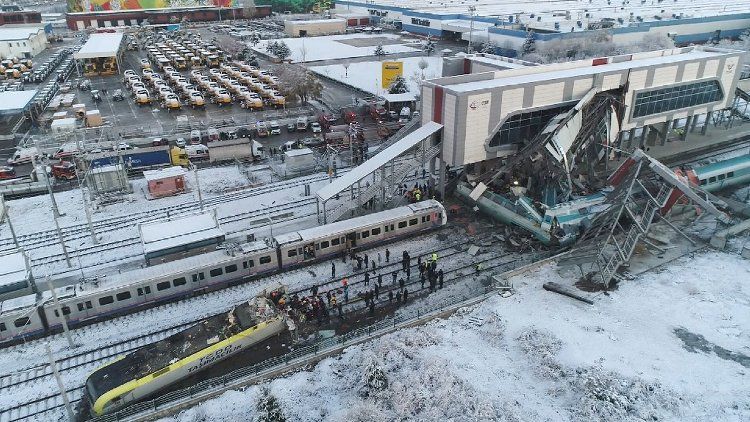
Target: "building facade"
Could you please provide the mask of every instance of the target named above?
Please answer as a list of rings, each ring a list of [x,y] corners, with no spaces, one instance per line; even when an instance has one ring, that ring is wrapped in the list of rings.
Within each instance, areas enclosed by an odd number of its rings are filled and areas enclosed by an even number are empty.
[[[612,130],[617,132],[652,127],[665,134],[671,122],[727,108],[732,104],[740,73],[742,52],[710,48],[685,47],[681,48],[539,66],[524,66],[519,68],[447,77],[425,81],[422,88],[422,119],[443,124],[443,157],[450,166],[470,164],[514,154],[520,146],[528,143],[556,117],[567,112],[598,95],[610,95],[623,107],[613,112]]]
[[[0,58],[5,59],[10,57],[27,58],[32,58],[41,52],[47,47],[48,43],[47,35],[43,27],[35,26],[22,26],[20,27],[0,27]]]

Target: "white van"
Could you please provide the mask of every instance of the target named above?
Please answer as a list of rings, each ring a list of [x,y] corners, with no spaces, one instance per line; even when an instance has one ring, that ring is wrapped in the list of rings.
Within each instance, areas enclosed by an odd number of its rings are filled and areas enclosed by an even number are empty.
[[[188,145],[184,147],[187,153],[188,157],[191,161],[201,160],[205,160],[209,159],[209,148],[205,145],[200,144],[196,145]]]
[[[38,149],[35,147],[28,148],[17,149],[11,158],[6,161],[10,165],[17,165],[31,162],[32,158],[39,159],[40,155]]]

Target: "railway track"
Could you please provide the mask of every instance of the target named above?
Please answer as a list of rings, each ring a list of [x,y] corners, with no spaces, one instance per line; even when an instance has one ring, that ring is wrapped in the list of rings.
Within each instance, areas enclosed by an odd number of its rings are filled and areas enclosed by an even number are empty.
[[[58,370],[62,374],[76,368],[83,370],[88,366],[98,365],[101,361],[110,359],[149,343],[159,340],[210,315],[224,310],[213,311],[194,319],[151,333],[108,345],[101,348],[77,352],[57,360]],[[40,415],[51,412],[59,411],[64,405],[59,393],[54,393],[31,398],[27,401],[0,409],[0,422],[11,422],[25,420],[38,419]],[[8,374],[0,376],[0,395],[5,395],[24,386],[42,382],[51,377],[50,365],[36,365]],[[457,242],[435,250],[414,251],[420,255],[437,252],[443,259],[466,252],[465,243]],[[318,286],[334,284],[343,277],[350,278],[352,286],[358,286],[364,282],[364,272],[354,272],[349,274],[342,274],[339,278]],[[242,284],[208,293],[206,295],[226,295],[230,297],[242,296]],[[83,391],[83,381],[67,391],[72,402],[79,401]],[[401,269],[401,260],[394,258],[391,262],[379,267],[380,271],[389,273],[396,269]],[[309,271],[306,266],[270,277],[284,277]],[[138,312],[152,313],[162,310],[166,307],[176,306],[176,302]],[[355,298],[347,306],[350,312],[359,301]],[[302,292],[309,290],[313,286],[306,286],[295,291]],[[416,266],[416,259],[412,259],[414,273],[418,273]],[[88,329],[97,329],[98,324],[86,327]],[[412,277],[412,284],[418,282],[418,277]],[[473,260],[471,265],[462,266],[468,268],[476,264]],[[497,259],[498,255],[483,260]],[[110,323],[116,320],[108,320],[101,323]]]
[[[141,211],[125,215],[110,217],[94,221],[93,224],[95,229],[111,231],[129,227],[138,224],[162,219],[171,215],[187,211],[193,211],[200,208],[200,202],[192,201],[186,203],[154,210]],[[208,198],[203,201],[204,207],[209,207],[253,197],[258,195],[327,180],[328,175],[319,175],[306,178],[288,181],[276,182],[256,188],[252,188],[247,190]],[[57,236],[56,230],[44,230],[42,231],[17,236],[19,245],[27,250],[31,250],[46,246],[56,240]],[[64,241],[76,240],[90,235],[88,225],[84,223],[61,228]],[[0,253],[16,249],[12,238],[2,238],[0,242]]]

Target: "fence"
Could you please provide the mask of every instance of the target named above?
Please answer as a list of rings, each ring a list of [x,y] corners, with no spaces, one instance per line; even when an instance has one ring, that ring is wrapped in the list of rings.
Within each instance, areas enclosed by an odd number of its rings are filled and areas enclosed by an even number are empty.
[[[112,414],[94,418],[92,422],[112,422],[124,420],[144,420],[154,417],[158,414],[165,415],[169,412],[217,396],[225,391],[258,381],[270,375],[292,369],[297,366],[313,362],[348,347],[408,326],[417,325],[462,307],[477,303],[496,291],[495,287],[491,285],[477,291],[470,291],[466,294],[442,301],[433,305],[411,310],[404,310],[399,314],[368,326],[356,329],[346,334],[328,338],[286,354],[268,359],[260,363],[236,370],[226,375],[205,380],[188,388],[168,393],[153,400],[139,403]],[[501,265],[504,272],[511,271],[517,272],[521,267],[528,268],[540,265],[550,259],[550,253],[539,253],[532,258],[532,263],[522,266],[515,260]]]

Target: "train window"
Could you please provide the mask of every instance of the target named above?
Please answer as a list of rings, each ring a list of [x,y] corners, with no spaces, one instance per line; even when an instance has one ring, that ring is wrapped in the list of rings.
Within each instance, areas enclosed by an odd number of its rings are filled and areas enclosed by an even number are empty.
[[[223,274],[223,269],[221,268],[218,268],[210,270],[209,274],[211,277],[215,277],[219,276]]]
[[[30,320],[29,317],[21,317],[23,318],[16,319],[14,322],[14,326],[17,328],[19,328],[30,324]]]
[[[254,261],[252,260],[248,260],[250,261],[244,261],[243,263],[243,267],[244,269],[251,268],[254,266]]]
[[[236,272],[238,268],[236,264],[233,264],[226,267],[225,268],[225,272],[227,273],[231,273]]]
[[[288,252],[288,257],[293,257],[297,255],[297,250],[295,249],[290,249]]]
[[[335,238],[331,240],[331,245],[334,246],[340,245],[340,240],[339,238]]]
[[[719,174],[721,175],[718,175],[718,180],[721,181],[725,179],[726,177],[727,176],[723,174]]]
[[[707,184],[707,180],[705,179],[701,179],[700,181],[700,185],[702,186]]]
[[[77,306],[78,311],[80,312],[84,311],[84,307],[83,303],[78,303]]]
[[[85,308],[86,309],[92,309],[92,306],[91,301],[87,301],[84,303],[79,303],[77,304],[77,308],[79,312],[83,312]]]
[[[69,307],[67,306],[63,306],[61,307],[62,311],[62,314],[65,315],[69,315],[71,312]],[[60,316],[57,309],[55,309],[54,312],[55,316],[58,317]]]
[[[137,291],[138,295],[141,296],[145,294],[150,294],[151,292],[150,286],[147,286],[143,288],[138,288]]]
[[[389,231],[389,227],[390,226],[386,225],[384,227],[386,233],[390,232]]]
[[[430,215],[425,215],[427,216],[422,216],[422,220],[421,218],[422,223],[429,222],[430,220]]]
[[[320,244],[320,249],[325,249],[329,247],[330,246],[330,242],[328,241],[322,241]]]
[[[429,221],[431,220],[431,215],[428,214],[426,217],[426,221],[430,222]]]
[[[103,306],[111,304],[115,301],[114,300],[112,296],[106,296],[101,298],[100,297],[99,302],[100,306]]]
[[[379,227],[377,228],[373,228],[371,234],[374,236],[379,235],[381,233],[381,229]]]
[[[716,181],[716,177],[710,177],[709,179],[709,183],[715,183]]]
[[[405,221],[403,221],[398,223],[398,227],[399,229],[407,227],[407,222]]]
[[[730,172],[728,172],[727,177],[727,178],[731,178],[734,177],[734,172],[732,171]]]
[[[167,289],[170,288],[170,283],[167,281],[159,283],[158,283],[156,287],[157,287],[157,291],[162,291]]]
[[[409,225],[412,226],[418,224],[418,222],[419,222],[417,218],[413,218],[415,219],[410,219],[409,221]]]
[[[91,309],[93,308],[92,303],[91,301],[86,301],[85,304],[86,309]],[[148,287],[147,290],[150,294],[150,290]]]
[[[271,257],[269,256],[264,256],[259,259],[259,263],[262,264],[267,264],[271,262]]]
[[[124,301],[130,299],[132,296],[130,292],[129,291],[125,291],[116,294],[116,299],[119,301]]]
[[[361,238],[368,238],[370,234],[370,231],[368,230],[361,232]]]
[[[185,285],[187,281],[186,280],[184,277],[179,277],[181,278],[174,279],[173,282],[173,286],[176,287],[180,286]]]
[[[6,324],[4,323],[0,323],[0,332],[8,330],[7,329]]]

